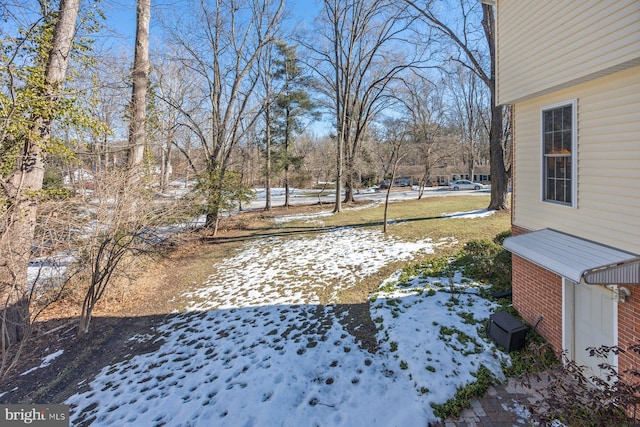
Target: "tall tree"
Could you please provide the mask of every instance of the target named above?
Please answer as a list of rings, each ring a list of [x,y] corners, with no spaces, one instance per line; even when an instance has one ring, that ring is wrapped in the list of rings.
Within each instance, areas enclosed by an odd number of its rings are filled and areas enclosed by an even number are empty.
[[[438,32],[450,41],[459,50],[460,55],[451,58],[474,73],[483,81],[490,92],[491,102],[491,117],[489,133],[490,150],[491,198],[488,209],[495,210],[507,209],[507,203],[509,171],[506,167],[505,154],[510,151],[508,146],[511,140],[509,132],[510,128],[503,123],[504,117],[509,115],[508,107],[496,105],[496,84],[495,13],[494,6],[485,3],[481,3],[482,13],[481,24],[484,37],[484,48],[479,48],[472,43],[473,38],[471,33],[476,30],[473,26],[475,17],[479,15],[477,9],[479,3],[475,0],[459,0],[460,26],[458,31],[443,18],[436,16],[435,10],[450,10],[450,7],[436,8],[433,1],[404,0],[428,26]],[[489,51],[489,62],[482,60],[482,51]]]
[[[386,119],[384,125],[384,134],[382,138],[384,144],[388,145],[390,153],[388,161],[391,170],[390,175],[390,184],[387,188],[383,218],[383,233],[386,234],[388,226],[388,211],[391,189],[395,180],[399,165],[402,160],[409,153],[406,149],[406,143],[409,127],[404,120],[396,119]]]
[[[271,181],[273,172],[272,151],[272,130],[274,126],[273,121],[273,103],[276,97],[274,83],[274,56],[275,47],[272,43],[265,47],[259,58],[260,68],[260,79],[264,93],[265,100],[264,113],[264,156],[265,199],[265,210],[270,210],[272,206],[271,195],[271,189],[272,185]]]
[[[406,20],[405,9],[390,0],[324,0],[320,32],[324,43],[317,43],[317,37],[304,45],[314,53],[316,62],[313,66],[324,85],[324,95],[331,100],[336,129],[336,195],[335,212],[342,210],[341,190],[344,177],[345,202],[352,201],[356,183],[355,165],[360,146],[372,120],[386,105],[389,85],[396,80],[402,71],[418,63],[420,55],[413,51],[411,59],[407,55],[407,51],[399,47],[410,22]]]
[[[136,186],[142,175],[142,165],[146,141],[146,99],[150,68],[149,59],[149,33],[151,0],[137,0],[135,45],[132,78],[133,82],[130,108],[131,114],[129,129],[129,156],[128,160],[129,172],[129,183]]]
[[[299,166],[303,159],[292,154],[292,149],[295,137],[303,131],[305,126],[305,118],[312,119],[317,116],[315,112],[316,106],[312,101],[306,88],[310,86],[310,80],[305,74],[298,58],[295,46],[289,45],[282,41],[276,43],[279,55],[275,62],[275,78],[280,82],[281,87],[274,104],[275,124],[275,139],[279,140],[280,148],[280,165],[284,171],[285,201],[283,206],[288,207],[290,203],[290,166]]]
[[[188,116],[193,117],[198,114],[194,107],[198,102],[201,93],[198,85],[191,80],[183,77],[184,68],[179,62],[174,60],[175,53],[164,49],[163,55],[159,55],[152,70],[151,78],[153,82],[154,95],[160,102],[156,104],[158,138],[162,141],[161,157],[164,161],[163,173],[168,174],[169,167],[172,156],[172,148],[176,148],[183,156],[188,165],[185,169],[185,180],[188,180],[189,172],[198,173],[197,161],[192,154],[191,139],[193,135],[190,124],[184,117]]]
[[[482,163],[482,154],[486,152],[490,120],[485,120],[490,107],[486,98],[487,94],[477,76],[466,68],[457,64],[449,75],[449,89],[452,95],[452,111],[450,119],[459,136],[460,146],[463,161],[467,168],[469,179],[473,179],[476,164]]]
[[[28,129],[19,125],[15,126],[6,118],[18,112],[15,103],[16,87],[8,87],[9,98],[3,98],[3,109],[8,109],[1,131],[0,144],[3,152],[0,174],[0,296],[2,304],[0,321],[2,349],[22,339],[29,317],[29,310],[27,272],[36,223],[37,194],[42,188],[46,155],[52,144],[51,139],[52,122],[60,112],[60,101],[74,38],[80,0],[61,0],[57,14],[44,16],[44,31],[55,23],[51,38],[42,37],[36,62],[25,84],[25,91],[31,95],[29,111],[21,111],[32,125]],[[12,75],[13,71],[6,66],[8,74]]]
[[[206,153],[206,170],[202,173],[200,189],[206,200],[206,226],[216,233],[220,215],[226,202],[225,198],[233,196],[236,192],[227,190],[225,186],[236,179],[227,179],[233,152],[238,143],[245,138],[261,116],[265,104],[263,99],[257,99],[257,86],[259,81],[258,58],[267,45],[274,42],[281,20],[284,0],[227,0],[213,2],[201,1],[193,3],[198,10],[188,10],[177,18],[173,16],[164,22],[178,53],[175,58],[190,74],[191,79],[201,85],[202,99],[192,107],[174,105],[181,113],[185,123],[196,135]]]
[[[441,81],[436,84],[421,76],[415,75],[403,80],[403,84],[397,91],[396,97],[405,110],[406,124],[409,129],[415,157],[423,166],[423,173],[419,180],[418,200],[423,197],[425,188],[429,182],[433,183],[432,169],[451,153],[443,147],[442,140],[445,112],[443,89],[443,85]]]

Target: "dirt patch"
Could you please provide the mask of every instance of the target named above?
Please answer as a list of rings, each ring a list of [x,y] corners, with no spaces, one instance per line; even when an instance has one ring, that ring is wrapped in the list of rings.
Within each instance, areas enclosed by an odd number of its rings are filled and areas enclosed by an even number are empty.
[[[370,304],[367,300],[366,302],[357,304],[349,304],[337,305],[334,309],[337,313],[342,314],[339,318],[344,327],[351,335],[355,337],[356,341],[361,348],[373,354],[377,352],[379,348],[376,336],[377,332],[377,328],[370,315]]]
[[[31,350],[28,355],[17,368],[14,375],[7,380],[3,387],[8,392],[0,398],[1,403],[62,403],[65,399],[81,390],[87,384],[105,367],[138,354],[142,354],[156,350],[160,343],[154,340],[140,341],[131,338],[138,334],[150,333],[154,335],[153,329],[165,316],[124,317],[95,318],[90,335],[77,339],[74,329],[52,339],[37,337],[30,342]],[[60,350],[64,352],[53,360],[49,366],[34,370],[25,375],[19,374],[38,366],[42,357]]]

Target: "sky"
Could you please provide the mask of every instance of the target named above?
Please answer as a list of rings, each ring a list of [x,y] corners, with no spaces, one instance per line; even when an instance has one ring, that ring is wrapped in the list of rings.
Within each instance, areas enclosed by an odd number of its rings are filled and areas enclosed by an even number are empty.
[[[101,7],[105,15],[104,28],[96,38],[98,40],[97,45],[128,57],[133,61],[133,52],[135,44],[136,16],[136,0],[114,0],[101,2]],[[319,9],[318,0],[285,0],[285,11],[289,16],[287,21],[292,28],[300,29],[311,24],[315,18]],[[150,28],[150,43],[153,50],[154,42],[154,32],[158,30],[159,25],[157,20],[160,14],[164,15],[179,14],[181,9],[180,3],[185,3],[185,0],[152,0],[152,6]],[[325,135],[331,132],[332,128],[329,118],[308,124],[308,130],[316,135]]]
[[[277,237],[245,243],[232,256],[211,265],[209,277],[179,298],[187,301],[187,312],[170,314],[159,326],[131,337],[130,341],[158,342],[158,351],[131,357],[104,368],[96,378],[86,378],[79,383],[80,392],[63,403],[70,405],[72,425],[94,419],[93,425],[248,426],[394,426],[425,425],[437,419],[431,405],[447,402],[459,387],[474,380],[473,375],[482,364],[500,379],[502,362],[509,363],[509,358],[478,332],[496,305],[478,295],[479,285],[457,273],[452,277],[415,277],[400,283],[398,271],[382,281],[370,299],[370,315],[376,327],[377,352],[368,351],[354,331],[361,322],[348,327],[349,315],[341,305],[320,305],[321,294],[336,302],[338,293],[380,270],[385,264],[397,261],[409,262],[417,256],[434,253],[452,244],[456,239],[403,241],[372,229],[353,228],[329,229],[316,234],[291,238]],[[53,348],[31,375],[55,361],[61,350]],[[326,212],[302,218],[311,225],[322,226]],[[521,416],[522,408],[510,402],[501,402],[504,408]],[[456,218],[478,218],[479,212],[447,214]],[[291,215],[279,220],[283,222],[302,219]]]
[[[104,11],[106,19],[104,25],[109,28],[103,33],[111,39],[113,43],[125,49],[133,50],[135,40],[136,18],[136,0],[116,0],[111,2],[102,2],[101,5]],[[315,17],[318,10],[317,0],[286,0],[286,9],[291,15],[291,24],[295,25],[301,22],[311,23]],[[171,10],[175,13],[180,13],[180,0],[162,0],[158,1],[152,0],[151,25],[150,31],[153,32],[154,26],[158,24],[153,21],[157,18],[156,7],[160,7],[166,12],[168,8],[166,5],[171,4]]]

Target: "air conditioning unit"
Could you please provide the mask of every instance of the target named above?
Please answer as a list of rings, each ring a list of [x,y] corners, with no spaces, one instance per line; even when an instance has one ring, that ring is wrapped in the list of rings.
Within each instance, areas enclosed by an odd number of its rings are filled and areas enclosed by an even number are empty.
[[[502,347],[508,352],[521,349],[525,344],[528,327],[510,314],[505,311],[501,311],[490,315],[487,331],[492,340],[498,345]]]

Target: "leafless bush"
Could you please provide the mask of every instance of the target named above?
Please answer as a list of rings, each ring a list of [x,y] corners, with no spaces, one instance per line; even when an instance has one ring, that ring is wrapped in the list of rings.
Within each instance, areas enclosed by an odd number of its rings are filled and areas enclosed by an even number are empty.
[[[21,339],[10,344],[8,340],[0,340],[0,382],[15,367],[29,342],[35,322],[50,305],[64,298],[72,314],[80,312],[78,333],[82,335],[88,333],[92,314],[96,304],[104,295],[114,278],[129,279],[134,266],[139,264],[141,257],[158,257],[169,241],[168,237],[186,228],[174,225],[190,218],[189,205],[180,201],[164,198],[157,198],[152,190],[142,185],[136,188],[128,187],[126,177],[119,171],[103,173],[96,177],[96,184],[93,191],[86,191],[75,196],[59,199],[40,200],[34,240],[31,253],[22,258],[29,260],[29,268],[16,262],[15,268],[26,269],[28,286],[17,286],[26,275],[17,275],[2,281],[2,289],[22,290],[21,296],[2,299],[5,308],[14,300],[23,301],[22,310],[29,314],[21,330]],[[0,212],[0,220],[7,220],[7,210]],[[11,244],[2,234],[2,244]]]
[[[602,361],[598,366],[602,371],[602,375],[596,375],[588,368],[568,359],[565,352],[563,358],[564,363],[554,368],[523,376],[522,381],[525,387],[534,388],[539,396],[539,404],[529,407],[533,419],[543,425],[551,425],[556,419],[568,426],[617,426],[639,426],[640,406],[640,371],[638,366],[620,373],[608,361],[608,356],[628,352],[640,353],[640,345],[633,345],[625,349],[614,346],[603,346],[596,348],[589,348],[590,356]],[[544,387],[539,387],[540,382],[548,383]]]
[[[97,302],[102,298],[109,284],[116,277],[128,277],[132,270],[133,262],[143,257],[153,258],[159,255],[163,249],[170,231],[166,228],[179,218],[180,204],[165,199],[156,201],[153,192],[143,185],[132,187],[122,174],[116,172],[102,175],[85,214],[84,232],[78,241],[77,265],[84,269],[84,274],[88,277],[82,305],[78,334],[83,335],[88,332],[93,311]]]

